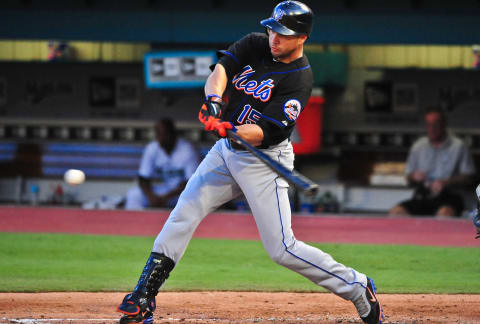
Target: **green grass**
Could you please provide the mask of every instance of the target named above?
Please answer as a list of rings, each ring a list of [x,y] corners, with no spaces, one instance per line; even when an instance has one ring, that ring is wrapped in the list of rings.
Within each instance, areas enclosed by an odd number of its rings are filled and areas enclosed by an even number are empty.
[[[0,291],[129,291],[134,287],[151,249],[154,238],[142,237],[47,234],[0,233]],[[480,248],[451,248],[387,245],[313,244],[331,255],[338,261],[352,267],[373,277],[381,293],[480,293]],[[265,252],[261,243],[256,241],[233,240],[193,239],[185,255],[165,285],[164,290],[244,290],[267,291],[325,291],[301,276],[273,263]]]

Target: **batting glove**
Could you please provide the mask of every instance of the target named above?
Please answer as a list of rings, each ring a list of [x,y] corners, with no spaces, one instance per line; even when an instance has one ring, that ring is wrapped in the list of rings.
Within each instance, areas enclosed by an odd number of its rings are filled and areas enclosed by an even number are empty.
[[[214,118],[213,116],[209,116],[207,120],[204,122],[203,123],[205,126],[204,130],[205,129],[207,131],[213,131],[216,124],[221,123],[219,118]]]
[[[198,117],[201,122],[205,124],[210,118],[211,117],[217,119],[221,116],[222,112],[223,102],[220,96],[213,94],[211,94],[206,97],[199,113]]]
[[[231,130],[234,132],[238,131],[237,130],[234,125],[230,122],[217,122],[212,125],[214,131],[221,137],[226,137],[227,135],[227,130]]]

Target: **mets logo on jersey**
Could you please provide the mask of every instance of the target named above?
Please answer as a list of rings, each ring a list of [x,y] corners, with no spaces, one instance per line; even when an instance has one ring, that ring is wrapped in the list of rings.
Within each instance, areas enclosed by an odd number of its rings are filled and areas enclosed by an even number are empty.
[[[275,86],[273,79],[269,79],[260,81],[254,80],[248,80],[255,72],[251,66],[247,64],[240,73],[234,76],[232,83],[237,90],[244,91],[244,93],[248,95],[252,95],[255,99],[259,99],[263,102],[269,101],[272,93],[272,90]]]
[[[298,117],[301,111],[301,104],[298,100],[294,99],[289,99],[284,105],[284,115],[286,116],[289,121],[295,121]]]

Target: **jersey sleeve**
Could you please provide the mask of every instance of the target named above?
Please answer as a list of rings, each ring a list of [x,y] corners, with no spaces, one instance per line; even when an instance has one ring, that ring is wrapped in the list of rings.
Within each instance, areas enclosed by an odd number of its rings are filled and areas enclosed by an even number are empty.
[[[139,176],[145,178],[152,178],[154,173],[155,167],[155,151],[156,151],[154,143],[149,143],[145,148],[142,155],[139,168],[138,173]]]
[[[286,79],[278,85],[272,99],[262,113],[260,121],[256,124],[262,128],[264,135],[263,145],[269,145],[276,144],[289,137],[293,129],[300,114],[306,106],[312,90],[312,82],[307,78],[301,78],[302,75],[299,72],[296,76]]]
[[[223,65],[227,73],[228,78],[230,79],[241,70],[241,68],[249,62],[254,54],[258,55],[265,50],[265,44],[268,49],[268,42],[262,34],[256,33],[250,33],[229,46],[227,50],[221,50],[216,53],[220,60],[216,63]]]

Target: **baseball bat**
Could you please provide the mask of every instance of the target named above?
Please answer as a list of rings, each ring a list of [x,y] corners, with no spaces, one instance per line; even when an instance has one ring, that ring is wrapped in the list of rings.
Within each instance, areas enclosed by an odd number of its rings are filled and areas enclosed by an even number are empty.
[[[257,157],[269,167],[276,173],[296,188],[308,194],[315,194],[319,186],[313,181],[298,172],[294,170],[290,170],[278,162],[274,160],[260,150],[256,148],[247,142],[235,133],[228,129],[228,136],[232,139],[237,143],[241,145],[251,153]]]

